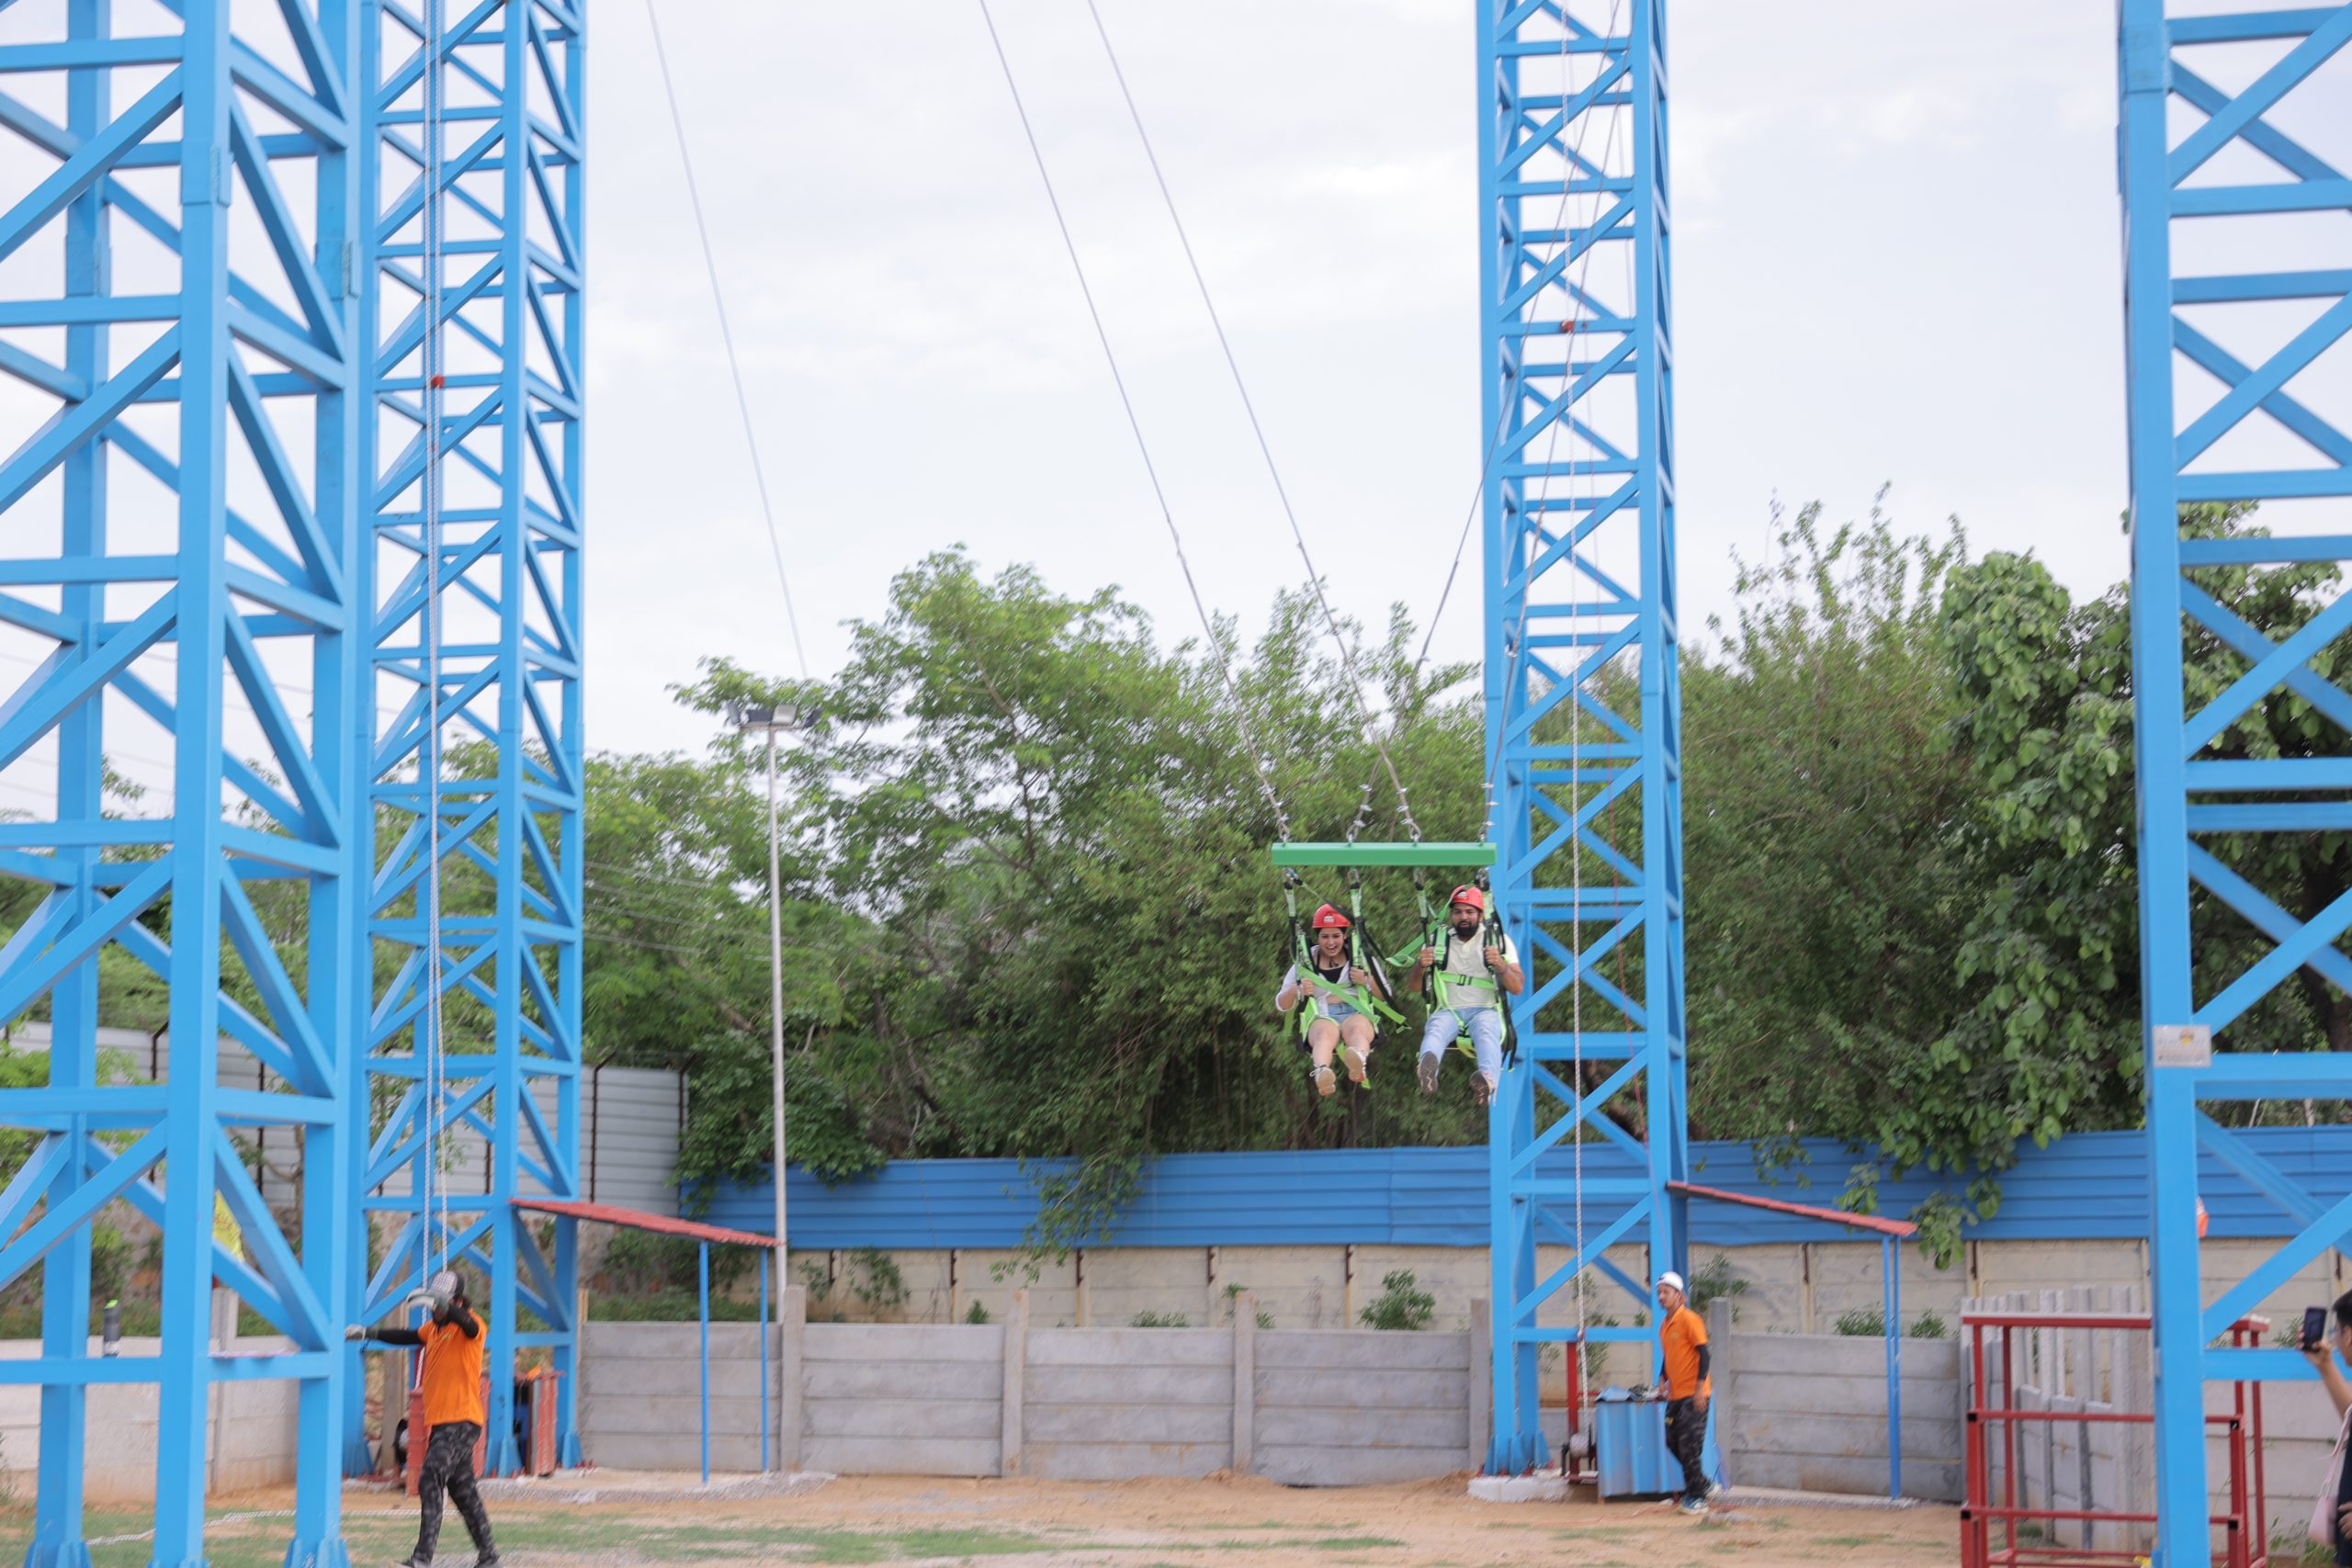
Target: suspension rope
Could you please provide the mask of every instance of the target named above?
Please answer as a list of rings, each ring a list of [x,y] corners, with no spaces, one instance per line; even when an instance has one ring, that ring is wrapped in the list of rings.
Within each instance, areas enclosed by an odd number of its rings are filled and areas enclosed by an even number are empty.
[[[1342,673],[1351,702],[1396,795],[1400,815],[1414,842],[1419,842],[1422,834],[1412,812],[1408,794],[1363,696],[1355,657],[1331,605],[1240,367],[1114,47],[1094,0],[1087,0],[1088,9],[1231,377],[1327,628],[1340,656]],[[1357,830],[1351,827],[1347,837],[1352,842]]]
[[[644,0],[661,80],[684,175],[684,182],[706,269],[761,509],[771,547],[795,655],[803,681],[809,679],[809,669],[797,616],[776,517],[765,476],[745,384],[699,193],[699,188],[665,50],[654,0]]]
[[[426,1001],[417,1023],[424,1045],[424,1191],[420,1199],[419,1284],[428,1284],[435,1260],[447,1265],[449,1184],[437,1172],[446,1126],[436,1132],[446,1106],[441,818],[442,763],[442,452],[446,396],[442,333],[443,72],[444,0],[425,0],[423,134],[424,160],[422,248],[424,321],[421,359],[424,375],[424,461],[421,491],[425,584],[421,629],[427,702],[427,723],[418,761],[419,784],[425,820],[426,869],[422,891]]]
[[[1166,526],[1208,649],[1230,701],[1240,744],[1250,758],[1260,784],[1283,840],[1290,837],[1289,818],[1274,786],[1271,760],[1260,751],[1249,728],[1249,716],[1214,622],[1206,609],[1142,427],[1015,77],[987,0],[976,0],[1047,199],[1157,504]]]

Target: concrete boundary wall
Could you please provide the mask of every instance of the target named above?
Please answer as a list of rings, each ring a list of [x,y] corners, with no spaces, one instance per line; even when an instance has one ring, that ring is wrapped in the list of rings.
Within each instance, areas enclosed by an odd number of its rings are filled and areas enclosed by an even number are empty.
[[[1257,1328],[1255,1303],[1240,1295],[1231,1326],[1214,1329],[1069,1329],[1030,1325],[1027,1292],[1015,1292],[1001,1324],[868,1325],[807,1322],[807,1292],[796,1286],[782,1292],[770,1353],[775,1463],[842,1474],[1023,1475],[1078,1480],[1200,1477],[1228,1469],[1295,1484],[1329,1485],[1427,1478],[1475,1468],[1484,1455],[1486,1334],[1269,1331]],[[696,1325],[594,1322],[582,1344],[581,1423],[586,1459],[616,1469],[691,1470],[699,1466],[699,1337]],[[713,1469],[747,1472],[759,1466],[758,1326],[724,1323],[711,1326]]]
[[[1888,1478],[1886,1353],[1883,1337],[1743,1333],[1732,1329],[1730,1306],[1719,1299],[1709,1313],[1718,1446],[1736,1484],[1849,1494],[1884,1494]],[[1954,1339],[1906,1339],[1900,1346],[1904,1494],[1909,1496],[1955,1503],[1963,1495],[1962,1463],[1962,1382],[1960,1347]]]
[[[799,1467],[835,1473],[989,1476],[1002,1473],[1004,1325],[794,1325],[787,1311],[787,1328],[802,1332]]]
[[[583,1449],[595,1464],[616,1469],[697,1470],[700,1463],[700,1338],[697,1324],[589,1322],[581,1338],[579,1417]],[[761,1467],[760,1326],[752,1324],[716,1323],[710,1326],[711,1462],[715,1471],[754,1472]],[[771,1377],[775,1377],[784,1333],[771,1328]],[[783,1391],[780,1378],[770,1388],[772,1421]]]
[[[1027,1292],[1031,1320],[1037,1327],[1125,1327],[1140,1313],[1180,1315],[1193,1327],[1229,1324],[1234,1294],[1247,1291],[1277,1330],[1352,1330],[1391,1271],[1409,1271],[1435,1302],[1434,1327],[1466,1331],[1472,1301],[1491,1289],[1485,1247],[1359,1244],[1264,1247],[1090,1247],[1044,1267]],[[1874,1316],[1882,1308],[1881,1248],[1875,1241],[1693,1247],[1692,1268],[1721,1272],[1736,1293],[1730,1297],[1742,1332],[1829,1336],[1850,1315]],[[1931,1316],[1952,1336],[1962,1300],[2024,1291],[2106,1287],[2147,1292],[2146,1244],[2138,1240],[2011,1240],[1971,1241],[1949,1268],[1937,1269],[1917,1246],[1901,1248],[1902,1310],[1906,1329]],[[976,1310],[1001,1323],[1016,1287],[994,1276],[1012,1252],[978,1248],[886,1251],[904,1284],[905,1299],[876,1304],[858,1298],[860,1255],[854,1249],[794,1249],[786,1278],[831,1285],[810,1293],[810,1320],[961,1323]],[[2258,1308],[2278,1322],[2299,1321],[2303,1306],[2331,1302],[2352,1286],[2352,1266],[2334,1252],[2304,1265]],[[2275,1244],[2218,1237],[2204,1247],[2208,1300],[2249,1273]],[[1605,1285],[1594,1299],[1598,1309],[1623,1318],[1646,1306]],[[1644,1247],[1611,1247],[1611,1259],[1635,1280],[1650,1273]],[[1538,1323],[1562,1327],[1573,1320],[1573,1302],[1563,1293],[1544,1303]],[[1567,1261],[1569,1247],[1540,1247],[1538,1271],[1548,1272]],[[1609,1369],[1612,1381],[1634,1376],[1621,1364]]]
[[[299,1427],[296,1388],[290,1381],[257,1380],[217,1382],[209,1390],[209,1491],[218,1493],[290,1483],[295,1480]],[[159,1414],[156,1384],[99,1384],[88,1388],[84,1472],[87,1500],[95,1506],[150,1505],[154,1495]],[[0,1386],[0,1482],[20,1497],[31,1497],[38,1485],[40,1388],[20,1384]],[[291,1351],[293,1342],[275,1336],[221,1340],[219,1354],[255,1357]],[[125,1337],[119,1347],[122,1357],[156,1356],[161,1343],[153,1337]],[[40,1341],[0,1341],[0,1359],[28,1359],[40,1355]]]

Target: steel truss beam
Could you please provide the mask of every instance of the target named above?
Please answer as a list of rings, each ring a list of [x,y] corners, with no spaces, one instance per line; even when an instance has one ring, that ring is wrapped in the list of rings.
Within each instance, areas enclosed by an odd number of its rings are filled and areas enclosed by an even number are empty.
[[[333,1374],[345,1309],[347,1024],[359,952],[355,724],[367,649],[356,621],[357,337],[346,259],[354,238],[354,0],[291,0],[232,11],[226,0],[119,7],[106,0],[65,0],[56,34],[0,44],[0,124],[46,174],[0,217],[0,250],[23,292],[0,302],[0,368],[40,405],[0,465],[9,548],[0,631],[36,664],[0,705],[0,756],[18,810],[46,763],[54,781],[30,818],[13,824],[0,873],[39,888],[40,901],[0,953],[0,1017],[46,1004],[52,1024],[49,1085],[0,1100],[0,1122],[46,1134],[0,1195],[0,1283],[42,1266],[44,1355],[11,1375],[41,1387],[40,1476],[28,1564],[83,1565],[87,1386],[102,1380],[158,1384],[153,1562],[176,1568],[203,1561],[207,1407],[213,1384],[258,1376],[296,1385],[300,1427],[299,1484],[288,1563],[343,1563],[335,1438],[347,1386]],[[162,1345],[155,1358],[102,1361],[89,1355],[90,1226],[119,1199],[163,1229]],[[169,986],[170,1090],[105,1083],[96,1043],[109,996],[101,957],[150,971]],[[307,1149],[295,1217],[271,1212],[232,1128],[297,1127]],[[216,1358],[209,1339],[215,1277],[294,1342],[290,1355]],[[257,1057],[285,1093],[229,1089],[218,1080],[223,1033]],[[213,1242],[216,1196],[242,1226],[246,1262]],[[149,765],[146,796],[127,800],[107,774]]]
[[[371,215],[362,309],[372,409],[361,439],[372,545],[360,575],[371,625],[377,723],[370,766],[378,860],[368,908],[379,980],[363,1021],[368,1083],[389,1113],[353,1166],[365,1207],[388,1233],[352,1249],[356,1293],[370,1315],[390,1309],[431,1257],[470,1267],[487,1285],[490,1470],[514,1472],[511,1377],[518,1348],[547,1347],[560,1378],[562,1458],[576,1461],[576,1257],[573,1222],[557,1219],[551,1256],[511,1202],[520,1195],[578,1199],[582,949],[581,534],[584,42],[582,9],[549,0],[362,0],[366,204]],[[419,1070],[427,1010],[447,1006],[446,1051],[489,1053],[436,1080]],[[438,1158],[461,1126],[486,1140],[490,1169],[458,1176]],[[443,897],[436,992],[425,894],[436,833]]]
[[[2168,16],[2165,0],[2121,0],[2120,62],[2132,505],[2132,621],[2143,999],[2151,1159],[2160,1562],[2173,1568],[2209,1562],[2203,1383],[2210,1378],[2311,1375],[2298,1356],[2207,1349],[2216,1329],[2352,1232],[2352,1203],[2315,1203],[2200,1111],[2199,1101],[2267,1097],[2352,1098],[2352,1059],[2324,1050],[2287,1055],[2229,1052],[2228,1027],[2301,968],[2352,991],[2342,906],[2306,919],[2291,915],[2216,854],[2257,834],[2339,831],[2352,823],[2352,694],[2315,660],[2352,618],[2352,595],[2319,608],[2307,628],[2276,644],[2229,615],[2196,581],[2198,568],[2352,561],[2352,530],[2340,505],[2312,531],[2272,538],[2184,539],[2177,519],[2183,502],[2352,499],[2352,392],[2312,367],[2352,333],[2352,127],[2340,109],[2352,4],[2233,15]],[[2195,1179],[2200,1147],[2278,1202],[2300,1231],[2207,1309],[2201,1299]],[[2291,696],[2328,721],[2335,755],[2315,759],[2220,760],[2207,750],[2239,717]],[[2267,956],[2199,998],[2194,976],[2204,923],[2235,916],[2278,943]],[[2218,695],[2184,690],[2184,641],[2215,637],[2246,660],[2245,676]],[[2220,276],[2175,254],[2299,257],[2296,265]]]
[[[1481,0],[1479,61],[1484,388],[1482,444],[1493,443],[1486,494],[1487,733],[1499,863],[1494,881],[1509,931],[1529,964],[1530,990],[1513,1007],[1522,1043],[1490,1111],[1495,1411],[1488,1470],[1513,1473],[1544,1459],[1536,1377],[1541,1345],[1572,1336],[1573,1310],[1554,1298],[1596,1269],[1646,1304],[1648,1290],[1604,1256],[1617,1243],[1645,1243],[1652,1269],[1684,1266],[1686,1201],[1668,1189],[1687,1178],[1680,863],[1679,694],[1677,652],[1664,0]],[[1628,1145],[1647,1175],[1630,1183],[1579,1179],[1573,1150],[1591,1136]],[[1653,1340],[1645,1329],[1592,1329],[1590,1339]],[[1538,1271],[1541,1246],[1565,1248],[1558,1265]],[[1631,1108],[1645,1144],[1611,1114]]]

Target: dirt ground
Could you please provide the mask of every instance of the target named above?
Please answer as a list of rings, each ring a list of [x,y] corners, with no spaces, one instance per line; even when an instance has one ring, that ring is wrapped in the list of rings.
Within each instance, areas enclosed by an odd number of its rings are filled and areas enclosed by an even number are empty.
[[[1743,1568],[1945,1568],[1956,1559],[1957,1515],[1950,1508],[1880,1511],[1734,1505],[1698,1521],[1651,1504],[1484,1504],[1468,1498],[1461,1477],[1413,1484],[1332,1490],[1291,1490],[1257,1478],[1110,1483],[844,1477],[791,1497],[681,1496],[665,1502],[580,1502],[578,1487],[543,1482],[547,1494],[491,1501],[499,1547],[511,1568],[633,1568],[639,1564],[943,1564],[1019,1559],[1004,1568],[1478,1568],[1490,1564],[1572,1564],[1593,1568],[1661,1568],[1736,1562]],[[224,1501],[207,1535],[211,1568],[279,1568],[291,1496],[280,1492]],[[346,1535],[354,1563],[383,1568],[404,1556],[413,1539],[414,1502],[393,1494],[356,1490],[346,1495]],[[146,1517],[113,1513],[91,1521],[96,1568],[144,1568]],[[0,1560],[20,1560],[30,1519],[21,1507],[0,1513]],[[464,1568],[472,1553],[453,1511],[441,1541],[441,1562]]]

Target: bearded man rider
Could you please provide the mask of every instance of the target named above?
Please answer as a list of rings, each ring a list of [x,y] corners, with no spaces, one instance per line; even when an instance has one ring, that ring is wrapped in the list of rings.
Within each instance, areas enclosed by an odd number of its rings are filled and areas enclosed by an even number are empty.
[[[1486,897],[1477,886],[1466,885],[1453,890],[1442,937],[1420,947],[1407,989],[1419,989],[1426,979],[1433,983],[1432,1005],[1420,1046],[1417,1077],[1422,1092],[1435,1092],[1442,1051],[1464,1032],[1470,1036],[1476,1061],[1476,1099],[1481,1107],[1487,1103],[1498,1085],[1506,1023],[1500,995],[1519,995],[1525,981],[1514,943],[1498,931],[1481,930],[1487,923]]]

